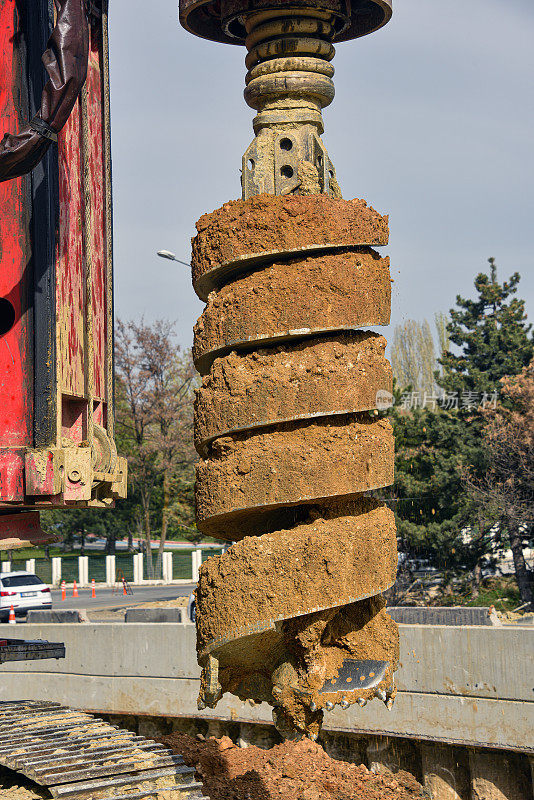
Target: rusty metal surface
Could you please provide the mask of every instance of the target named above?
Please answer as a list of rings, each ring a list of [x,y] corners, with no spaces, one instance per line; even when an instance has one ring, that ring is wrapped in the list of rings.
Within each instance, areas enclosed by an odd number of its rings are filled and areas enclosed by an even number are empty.
[[[33,169],[46,153],[52,141],[57,141],[57,135],[67,120],[86,77],[88,46],[88,26],[84,0],[56,0],[57,22],[52,32],[42,60],[49,77],[43,90],[40,109],[31,121],[23,127],[18,134],[7,134],[0,143],[0,181],[9,180],[24,174]],[[10,0],[3,0],[2,5],[17,17],[24,16]],[[23,34],[27,33],[23,22],[22,28]],[[36,8],[34,14],[40,13]]]
[[[24,447],[30,445],[33,419],[32,375],[32,355],[29,339],[31,335],[31,316],[28,311],[29,293],[27,264],[31,256],[30,217],[28,212],[30,189],[28,178],[23,178],[0,183],[0,399],[0,501],[20,502],[24,496]],[[24,87],[26,66],[22,51],[13,46],[18,24],[17,4],[15,0],[1,0],[0,5],[0,62],[2,69],[2,80],[0,84],[0,138],[18,123],[19,113],[28,107],[28,97]]]
[[[61,643],[54,643],[42,640],[0,639],[0,664],[9,662],[52,659],[59,659],[65,657],[65,646]]]
[[[59,132],[57,149],[51,150],[35,168],[30,182],[26,177],[0,182],[0,415],[0,537],[8,540],[11,523],[2,515],[17,509],[60,507],[71,501],[106,507],[126,493],[126,462],[116,454],[113,439],[111,183],[107,17],[107,2],[99,3],[100,12],[88,27],[83,0],[60,0],[58,23],[51,40],[55,48],[46,61],[52,75],[57,71],[56,57],[66,59],[66,73],[42,94],[45,73],[40,58],[54,23],[47,0],[38,0],[31,14],[17,0],[0,0],[0,64],[4,78],[0,87],[0,134],[11,131],[36,111],[43,95],[43,111],[49,111]],[[77,79],[88,75],[82,103]],[[106,466],[102,461],[102,451],[115,453]],[[76,56],[75,72],[69,71],[70,58]],[[32,539],[32,525],[22,540]],[[81,41],[84,58],[75,50]]]
[[[47,789],[54,798],[72,798],[78,800],[101,800],[122,798],[160,797],[161,792],[167,798],[199,800],[202,796],[202,785],[194,778],[194,770],[184,764],[183,759],[160,744],[117,728],[83,713],[73,711],[56,703],[23,701],[0,703],[0,764],[24,775]]]
[[[185,29],[200,37],[231,44],[244,44],[245,32],[237,20],[243,7],[250,8],[250,4],[245,4],[241,0],[219,3],[214,0],[180,0],[180,22]],[[367,35],[388,23],[392,15],[392,0],[353,0],[349,3],[350,13],[350,23],[336,35],[335,41],[344,41]],[[270,8],[296,7],[310,4],[301,0],[265,0],[254,4]],[[337,8],[346,4],[330,0],[322,0],[320,8]],[[223,28],[223,18],[227,22]],[[220,13],[222,4],[224,11]]]
[[[43,545],[57,541],[58,539],[55,535],[47,533],[41,528],[39,514],[33,511],[1,515],[0,524],[0,548],[7,551],[21,548],[22,547]]]

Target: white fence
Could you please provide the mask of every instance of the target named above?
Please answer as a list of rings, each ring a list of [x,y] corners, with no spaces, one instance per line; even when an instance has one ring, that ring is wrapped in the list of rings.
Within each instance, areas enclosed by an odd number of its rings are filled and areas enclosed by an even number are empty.
[[[138,585],[151,583],[164,584],[186,584],[198,582],[200,564],[210,555],[218,555],[223,551],[219,545],[203,545],[195,548],[163,552],[159,578],[150,578],[146,558],[143,553],[137,553],[130,556],[121,555],[117,557],[113,555],[103,556],[81,556],[74,558],[30,559],[24,562],[3,561],[1,565],[1,573],[24,569],[39,576],[43,581],[58,588],[64,579],[67,585],[72,585],[74,579],[79,587],[90,586],[93,578],[98,585],[113,586],[125,579],[129,584]]]

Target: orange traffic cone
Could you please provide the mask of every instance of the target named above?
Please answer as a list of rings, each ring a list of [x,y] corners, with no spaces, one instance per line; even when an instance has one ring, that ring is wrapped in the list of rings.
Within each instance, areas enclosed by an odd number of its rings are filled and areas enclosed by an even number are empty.
[[[10,624],[16,624],[16,618],[13,605],[11,605],[9,615],[9,620],[8,620]]]
[[[95,579],[92,579],[92,592],[91,597],[94,598],[96,597],[96,590],[95,583]]]
[[[73,592],[72,597],[74,598],[78,598],[79,596],[76,581],[74,581],[73,586]]]
[[[64,601],[66,600],[66,584],[64,580],[61,583],[61,600]]]
[[[128,594],[127,589],[126,583],[124,579],[123,580],[123,595],[127,595]]]

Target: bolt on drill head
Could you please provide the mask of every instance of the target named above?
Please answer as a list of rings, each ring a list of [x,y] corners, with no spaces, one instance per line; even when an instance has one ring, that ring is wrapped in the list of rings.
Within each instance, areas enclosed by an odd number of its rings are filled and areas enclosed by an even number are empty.
[[[334,99],[333,68],[330,63],[335,53],[333,43],[363,36],[385,25],[392,16],[391,0],[294,0],[287,2],[271,0],[207,0],[180,0],[180,19],[183,26],[192,33],[212,40],[245,45],[248,51],[245,61],[248,70],[244,94],[247,104],[258,112],[253,123],[255,138],[244,154],[242,162],[242,182],[243,200],[258,194],[325,194],[335,197],[341,196],[333,165],[320,137],[324,130],[322,111]]]

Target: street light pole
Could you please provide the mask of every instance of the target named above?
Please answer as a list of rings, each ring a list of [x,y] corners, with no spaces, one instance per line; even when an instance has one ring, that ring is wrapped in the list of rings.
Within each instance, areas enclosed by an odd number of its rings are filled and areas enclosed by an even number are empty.
[[[190,267],[190,263],[181,260],[177,258],[173,252],[166,250],[160,250],[156,252],[158,256],[184,265]]]

